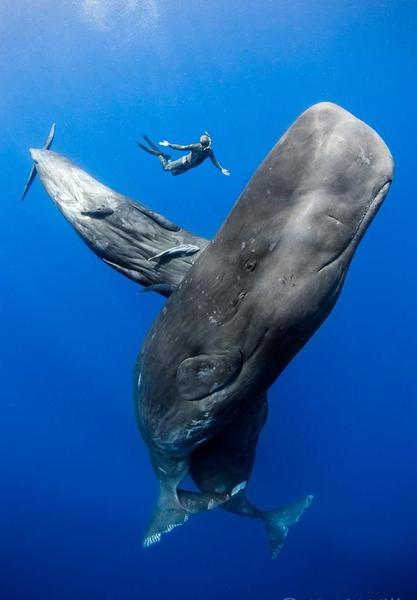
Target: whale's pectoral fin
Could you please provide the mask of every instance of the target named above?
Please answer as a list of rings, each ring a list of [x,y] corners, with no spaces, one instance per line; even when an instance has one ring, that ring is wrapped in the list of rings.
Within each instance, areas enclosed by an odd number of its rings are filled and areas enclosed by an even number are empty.
[[[179,365],[177,372],[176,381],[177,389],[183,398],[190,401],[199,400],[221,389],[238,376],[242,366],[242,354],[239,347],[235,346],[228,350],[223,352],[197,355],[186,359]]]
[[[201,249],[199,247],[191,244],[178,245],[163,251],[154,256],[151,257],[147,260],[161,263],[169,260],[174,258],[193,255]]]
[[[157,504],[151,518],[147,532],[143,541],[143,546],[147,547],[160,541],[163,534],[168,533],[177,527],[184,524],[192,514],[195,514],[213,509],[229,500],[231,496],[227,494],[205,493],[199,493],[178,489],[175,491],[173,487],[161,482],[160,487],[160,492]]]
[[[37,173],[36,165],[34,163],[25,184],[21,199],[23,201],[29,190],[33,182],[36,177]],[[55,134],[56,125],[53,122],[51,128],[45,141],[42,149],[48,150],[51,147]]]
[[[283,546],[287,537],[290,527],[298,522],[304,512],[310,505],[313,499],[313,495],[308,495],[303,498],[278,510],[266,512],[263,513],[262,518],[265,524],[273,558],[277,557]]]

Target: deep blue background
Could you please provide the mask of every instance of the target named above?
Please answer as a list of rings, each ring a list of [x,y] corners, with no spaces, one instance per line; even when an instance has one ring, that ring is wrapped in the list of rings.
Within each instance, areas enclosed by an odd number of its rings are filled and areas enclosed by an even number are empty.
[[[255,0],[141,0],[2,0],[0,7],[0,262],[2,270],[0,297],[0,366],[1,388],[0,433],[0,597],[37,599],[234,598],[269,600],[396,598],[415,600],[417,596],[416,554],[417,550],[416,221],[416,141],[417,4],[411,0]],[[130,383],[136,353],[163,300],[138,288],[99,262],[83,245],[57,211],[37,181],[24,204],[18,201],[30,164],[27,148],[42,143],[52,120],[57,120],[56,147],[116,190],[129,194],[198,233],[212,237],[250,176],[271,146],[302,110],[321,99],[337,102],[374,127],[387,142],[396,160],[395,185],[357,252],[341,297],[332,315],[271,390],[271,414],[260,444],[249,495],[260,505],[273,508],[312,491],[317,499],[291,534],[279,560],[271,561],[261,524],[218,511],[197,517],[146,552],[140,542],[155,498],[156,484],[133,417]],[[218,157],[233,173],[226,179],[208,164],[175,180],[162,172],[156,161],[137,150],[135,141],[141,132],[180,143],[193,142],[204,128],[212,133]]]

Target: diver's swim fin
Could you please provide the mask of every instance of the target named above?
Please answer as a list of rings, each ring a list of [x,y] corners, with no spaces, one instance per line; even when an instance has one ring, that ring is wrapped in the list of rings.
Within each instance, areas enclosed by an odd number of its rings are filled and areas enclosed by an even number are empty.
[[[140,148],[146,152],[155,156],[159,156],[160,152],[151,148],[148,147],[138,141],[137,144]]]
[[[137,144],[141,149],[150,154],[156,156],[161,156],[168,160],[172,157],[171,156],[161,151],[160,149],[156,148],[150,148],[139,142],[137,142]]]
[[[313,499],[313,495],[308,495],[303,498],[278,510],[265,512],[263,513],[262,518],[265,524],[273,558],[277,557],[283,546],[287,537],[289,529],[292,525],[296,524],[304,512],[310,505]]]
[[[31,169],[30,173],[26,181],[23,192],[21,197],[21,201],[23,201],[31,186],[35,178],[37,173],[36,169],[36,165],[34,164]],[[45,141],[43,147],[44,150],[49,150],[52,144],[55,134],[56,126],[53,122],[51,128]]]
[[[159,146],[154,143],[146,134],[142,134],[143,139],[146,141],[149,146],[155,150],[160,152],[160,150]]]

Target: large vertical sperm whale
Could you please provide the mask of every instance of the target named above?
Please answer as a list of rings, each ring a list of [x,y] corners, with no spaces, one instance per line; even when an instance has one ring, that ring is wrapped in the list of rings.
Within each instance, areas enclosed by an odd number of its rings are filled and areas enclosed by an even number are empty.
[[[225,509],[265,521],[274,556],[282,546],[290,525],[296,522],[311,500],[311,495],[281,510],[265,513],[254,508],[246,499],[243,483],[250,478],[258,437],[266,416],[266,393],[271,384],[329,314],[339,294],[353,254],[389,189],[393,168],[392,157],[382,140],[372,129],[335,104],[321,103],[307,110],[284,135],[254,175],[214,240],[207,246],[207,241],[165,222],[164,218],[106,188],[61,156],[44,150],[32,151],[36,167],[47,190],[78,233],[98,256],[125,275],[170,297],[144,343],[138,364],[135,386],[137,418],[160,486],[160,496],[145,538],[145,546],[159,540],[162,534],[187,520],[190,514],[221,504]],[[182,490],[179,483],[189,471],[202,491],[201,495]],[[148,260],[159,253],[167,259],[160,261]],[[187,255],[187,245],[198,249]]]

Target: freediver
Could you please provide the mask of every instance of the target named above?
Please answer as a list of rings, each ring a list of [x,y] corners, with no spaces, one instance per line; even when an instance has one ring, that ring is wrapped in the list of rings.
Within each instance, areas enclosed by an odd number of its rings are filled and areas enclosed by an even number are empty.
[[[138,146],[148,153],[158,157],[162,167],[165,171],[169,171],[173,175],[179,175],[199,165],[209,157],[215,167],[221,171],[223,175],[227,176],[231,175],[228,169],[223,168],[215,156],[211,146],[212,141],[210,135],[205,131],[201,136],[198,143],[186,145],[172,144],[165,140],[159,142],[159,146],[167,147],[181,151],[190,151],[185,155],[176,160],[171,160],[171,156],[165,153],[145,135],[142,136],[147,143],[148,147],[138,141]]]

